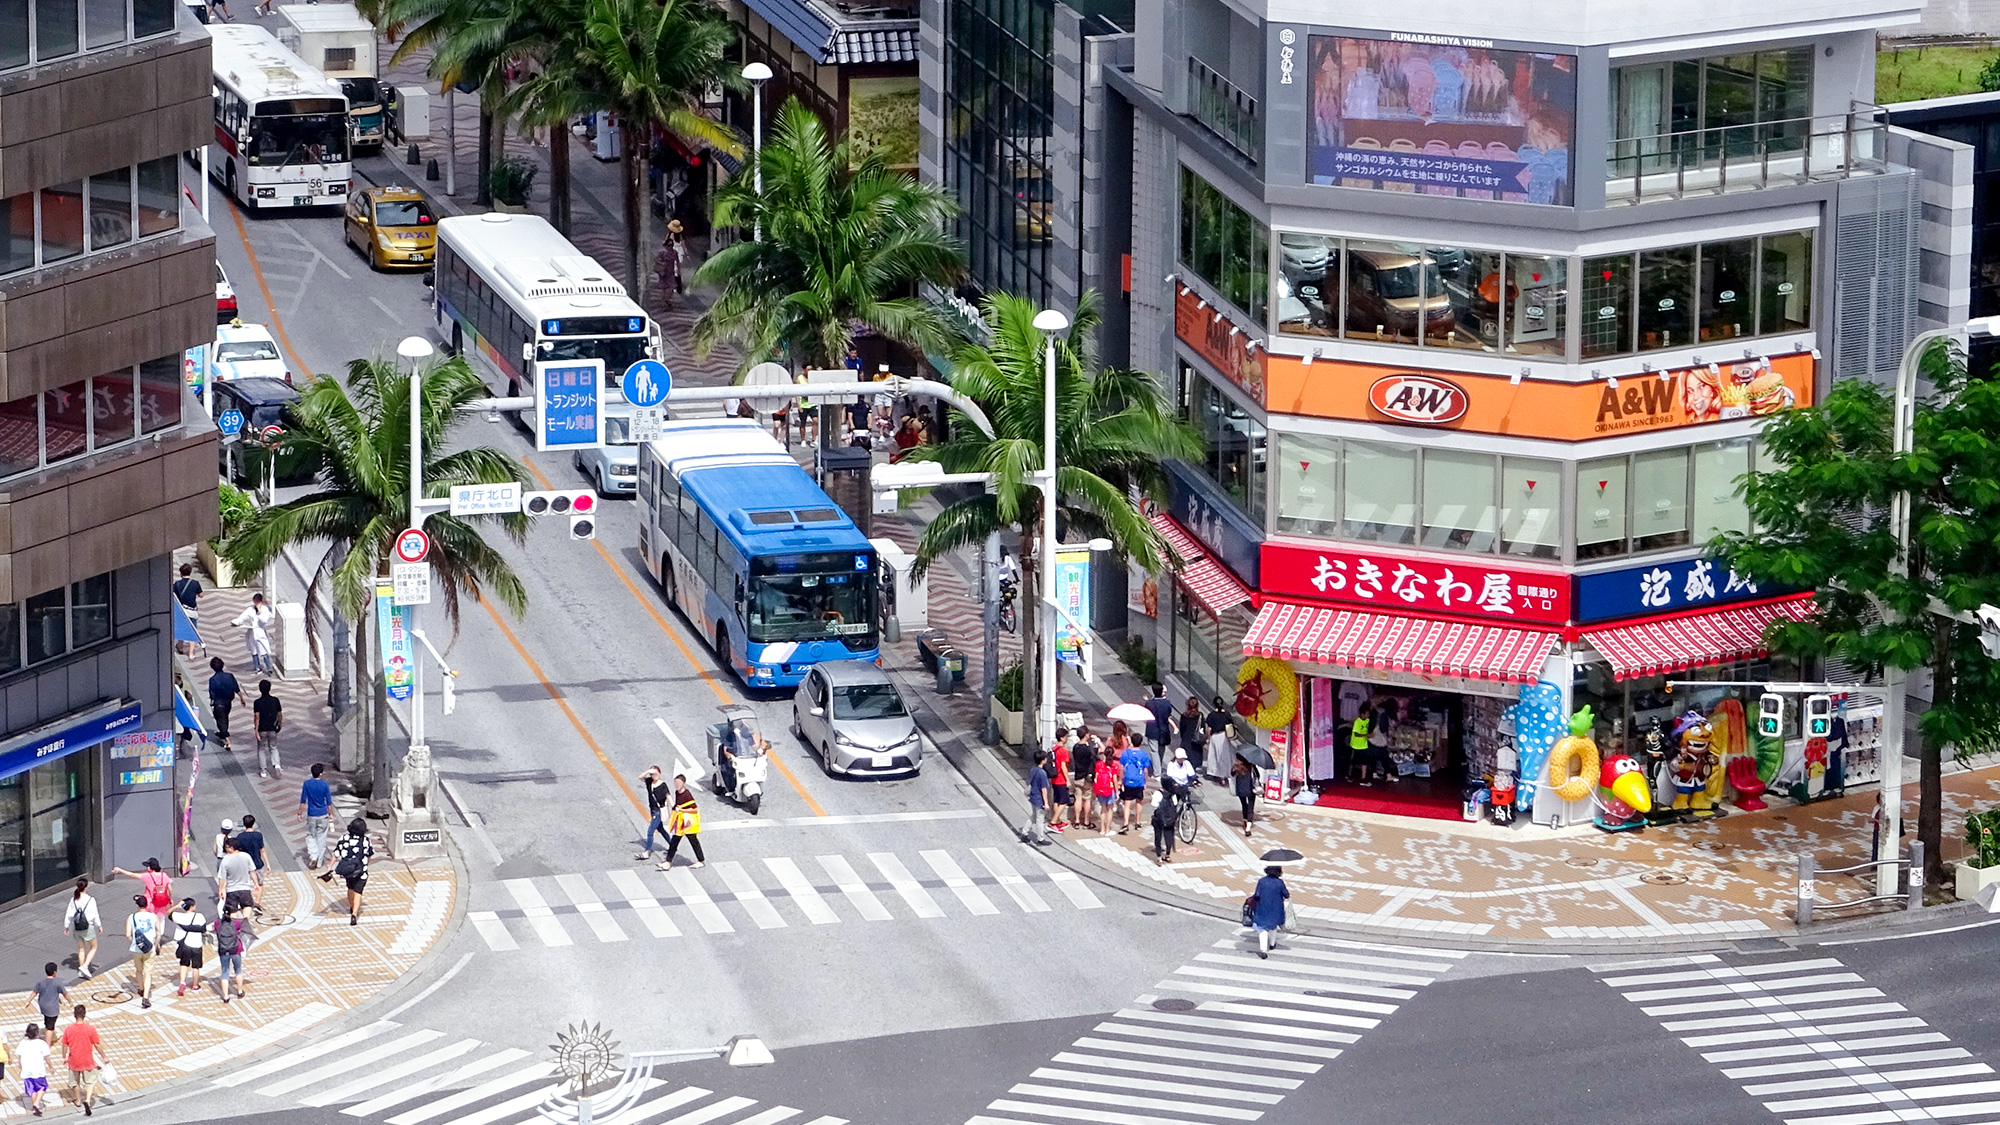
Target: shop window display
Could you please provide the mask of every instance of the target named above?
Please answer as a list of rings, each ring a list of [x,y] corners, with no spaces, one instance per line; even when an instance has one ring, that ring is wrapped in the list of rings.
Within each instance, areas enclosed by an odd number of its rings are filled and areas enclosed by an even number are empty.
[[[1695,283],[1696,250],[1693,246],[1643,251],[1638,255],[1638,286],[1637,321],[1639,337],[1638,350],[1647,351],[1687,346],[1693,341],[1696,306]]]

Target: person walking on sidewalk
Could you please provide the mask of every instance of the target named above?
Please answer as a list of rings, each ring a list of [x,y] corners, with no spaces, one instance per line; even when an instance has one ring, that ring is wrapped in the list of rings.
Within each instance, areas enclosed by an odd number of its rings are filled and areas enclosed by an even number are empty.
[[[1184,709],[1178,717],[1179,747],[1184,750],[1191,761],[1198,782],[1203,770],[1206,735],[1204,730],[1203,713],[1198,697],[1190,696]]]
[[[93,1101],[99,1092],[100,1067],[108,1060],[97,1029],[86,1019],[86,1006],[78,1003],[72,1010],[73,1022],[60,1034],[65,1054],[65,1064],[71,1074],[73,1101],[82,1106],[85,1116],[93,1115]]]
[[[1053,831],[1064,831],[1069,825],[1067,815],[1071,800],[1071,777],[1069,771],[1069,738],[1067,730],[1059,731],[1055,750],[1048,757],[1047,768],[1051,791],[1050,804],[1048,808],[1049,828]]]
[[[1162,791],[1160,797],[1151,814],[1151,823],[1153,830],[1153,847],[1157,863],[1164,865],[1170,862],[1176,838],[1175,834],[1180,816],[1184,815],[1180,798],[1169,790],[1163,779]]]
[[[189,990],[200,990],[205,938],[209,922],[196,907],[194,897],[186,897],[181,902],[180,909],[171,914],[168,920],[176,937],[176,956],[179,967],[176,996],[184,996]]]
[[[47,1091],[50,1050],[43,1027],[31,1024],[25,1028],[23,1037],[14,1052],[23,1086],[23,1093],[28,1099],[32,1114],[37,1117],[43,1116],[42,1103]]]
[[[1232,744],[1230,734],[1231,719],[1222,696],[1214,696],[1212,707],[1203,722],[1207,731],[1207,751],[1206,760],[1214,763],[1213,770],[1220,771],[1232,752]]]
[[[1047,847],[1051,842],[1048,833],[1048,804],[1051,788],[1049,775],[1045,767],[1049,756],[1045,751],[1036,750],[1027,777],[1028,796],[1030,804],[1027,819],[1021,831],[1023,842]]]
[[[1285,923],[1288,888],[1282,879],[1282,869],[1277,865],[1265,867],[1263,877],[1259,879],[1247,906],[1251,924],[1256,933],[1259,959],[1268,959],[1268,950],[1276,947],[1275,931]]]
[[[1121,834],[1139,824],[1141,800],[1156,768],[1152,755],[1140,745],[1129,745],[1119,755],[1122,772],[1121,809],[1122,814]]]
[[[646,794],[650,815],[642,850],[634,855],[634,861],[650,861],[656,834],[663,838],[670,838],[663,822],[663,812],[672,803],[672,789],[664,782],[662,768],[655,763],[639,776]]]
[[[61,1005],[68,1002],[67,990],[57,978],[58,964],[52,961],[45,964],[45,976],[33,986],[29,995],[29,1005],[42,1019],[44,1029],[51,1032],[55,1029],[61,1009]]]
[[[141,998],[141,1008],[150,1008],[151,966],[164,932],[161,918],[150,910],[144,895],[135,895],[133,899],[135,911],[127,920],[125,930],[131,955],[131,966],[135,982],[133,990]]]
[[[306,820],[306,858],[308,868],[316,870],[325,859],[331,808],[331,790],[323,775],[325,768],[323,763],[314,763],[310,768],[310,776],[301,787],[300,804]]]
[[[275,614],[261,592],[252,595],[252,603],[232,620],[231,625],[245,628],[245,643],[254,673],[275,674],[271,630],[275,623]]]
[[[272,693],[272,682],[268,679],[261,679],[258,684],[259,694],[252,705],[260,776],[282,776],[278,742],[278,735],[283,726],[282,701]]]
[[[215,860],[219,867],[225,852],[225,844],[235,835],[236,827],[233,820],[225,819],[221,823],[217,833],[213,840],[213,851]]]
[[[368,838],[366,822],[357,816],[348,823],[346,835],[334,846],[334,868],[320,876],[321,882],[327,882],[337,875],[343,879],[346,885],[350,926],[357,926],[368,876],[368,861],[372,855],[372,845]]]
[[[1102,836],[1112,835],[1119,787],[1120,771],[1114,750],[1108,745],[1102,749],[1093,771],[1092,792],[1096,807],[1097,826]]]
[[[171,591],[191,626],[198,628],[199,617],[198,604],[203,588],[199,581],[193,577],[193,565],[183,563],[179,569],[179,578],[172,584]],[[183,655],[192,658],[195,648],[195,642],[177,642],[174,648]]]
[[[242,830],[235,835],[236,849],[249,857],[252,863],[253,898],[251,908],[261,915],[261,898],[266,868],[266,843],[263,834],[257,830],[255,816],[246,814],[242,819]]]
[[[239,908],[227,907],[215,927],[219,974],[218,979],[220,996],[225,1005],[232,1000],[232,991],[237,998],[243,997],[243,955],[255,935]]]
[[[223,752],[230,751],[229,718],[235,703],[243,694],[237,678],[227,670],[223,660],[219,657],[213,657],[210,662],[212,673],[207,685],[212,711],[216,724],[216,737]]]
[[[1257,770],[1239,754],[1234,760],[1230,773],[1234,792],[1240,803],[1244,825],[1243,831],[1246,837],[1251,836],[1257,790]]]
[[[1156,753],[1163,761],[1169,752],[1175,731],[1175,711],[1170,701],[1166,698],[1164,685],[1156,682],[1152,687],[1152,694],[1143,704],[1152,716],[1146,723],[1145,736]]]
[[[1095,767],[1098,757],[1096,741],[1081,724],[1074,734],[1069,750],[1069,773],[1073,794],[1070,816],[1073,823],[1080,828],[1088,828],[1091,824]]]
[[[241,850],[237,838],[231,838],[224,843],[225,852],[216,876],[216,901],[219,915],[231,907],[251,908],[255,900],[254,863],[250,856]]]
[[[699,838],[700,816],[694,796],[688,787],[685,774],[677,774],[673,781],[673,789],[667,823],[668,847],[665,859],[655,866],[659,870],[666,871],[672,868],[675,856],[684,839],[690,847],[694,857],[693,867],[699,868],[705,865],[705,858]]]
[[[72,896],[65,904],[64,929],[76,942],[80,979],[91,979],[92,966],[102,928],[101,916],[95,898],[88,893],[89,877],[79,877],[75,883]]]
[[[161,868],[160,861],[155,857],[149,857],[142,866],[144,870],[136,873],[116,866],[112,869],[114,874],[137,879],[142,883],[142,898],[148,910],[158,919],[163,919],[172,910],[172,880]]]

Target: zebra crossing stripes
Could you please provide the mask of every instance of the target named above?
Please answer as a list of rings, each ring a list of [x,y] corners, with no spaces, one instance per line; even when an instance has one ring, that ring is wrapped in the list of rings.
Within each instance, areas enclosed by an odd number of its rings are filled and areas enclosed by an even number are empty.
[[[1216,1125],[1257,1121],[1332,1060],[1468,955],[1464,952],[1408,948],[1345,940],[1289,936],[1263,960],[1240,939],[1222,939],[1062,1051],[968,1121],[968,1125],[1053,1125],[1078,1121],[1107,1125]]]
[[[1640,973],[1614,967],[1600,970],[1601,979],[1713,1065],[1787,1125],[1871,1125],[1930,1120],[1992,1125],[2000,1121],[2000,1079],[1984,1064],[1833,957],[1816,957],[1747,964],[1728,964],[1718,955],[1693,955],[1669,963],[1649,962]]]

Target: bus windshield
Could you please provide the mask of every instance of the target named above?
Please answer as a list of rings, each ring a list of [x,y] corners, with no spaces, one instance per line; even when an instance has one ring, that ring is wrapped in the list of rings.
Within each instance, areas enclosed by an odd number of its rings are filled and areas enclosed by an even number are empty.
[[[297,164],[343,163],[348,160],[348,132],[344,114],[317,114],[301,116],[254,118],[246,157],[253,167],[282,167]]]
[[[377,79],[371,76],[357,76],[353,77],[341,77],[337,80],[351,107],[358,106],[374,106],[381,102],[380,84]]]
[[[848,574],[786,574],[751,577],[751,597],[746,624],[750,641],[761,643],[864,636],[873,632],[871,585],[868,572]]]
[[[606,385],[615,385],[631,364],[646,357],[647,336],[640,335],[612,337],[545,337],[540,343],[541,359],[548,362],[599,359],[604,360]]]

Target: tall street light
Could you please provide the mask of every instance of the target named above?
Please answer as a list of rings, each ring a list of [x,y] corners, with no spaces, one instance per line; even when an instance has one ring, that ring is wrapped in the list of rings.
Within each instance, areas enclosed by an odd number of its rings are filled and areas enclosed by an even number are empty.
[[[398,344],[398,355],[410,364],[409,439],[409,512],[407,524],[409,529],[420,530],[425,520],[421,417],[423,363],[434,355],[434,347],[426,338],[410,335]],[[409,733],[409,749],[414,752],[424,745],[424,731],[421,676],[422,660],[411,659],[412,690]],[[418,605],[405,606],[405,628],[412,635],[416,633]]]
[[[1041,689],[1036,718],[1036,746],[1045,749],[1054,745],[1057,699],[1054,597],[1056,525],[1056,424],[1057,348],[1060,337],[1070,326],[1069,318],[1055,309],[1044,309],[1034,317],[1033,326],[1044,333],[1046,339],[1044,372],[1043,467],[1040,474],[1042,507],[1040,540],[1037,558],[1039,597],[1035,611],[1042,626],[1039,630],[1038,681]]]
[[[762,124],[761,95],[764,84],[773,77],[773,72],[768,65],[760,61],[753,61],[743,67],[741,74],[753,86],[753,189],[759,200],[759,217],[754,226],[754,237],[761,242],[761,209],[763,186],[761,163],[761,153],[763,129]]]

